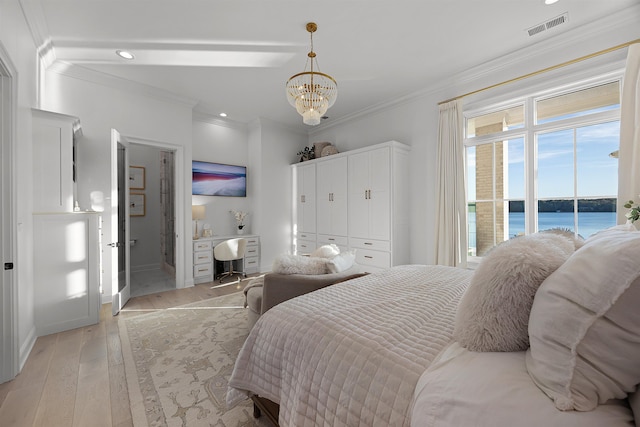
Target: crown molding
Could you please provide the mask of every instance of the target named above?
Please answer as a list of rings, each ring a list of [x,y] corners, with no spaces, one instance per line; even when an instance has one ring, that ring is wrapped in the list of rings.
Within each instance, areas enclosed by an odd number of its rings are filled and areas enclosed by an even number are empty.
[[[73,78],[128,92],[133,92],[153,98],[178,104],[182,104],[192,108],[197,104],[197,100],[192,98],[180,95],[151,86],[101,72],[77,65],[58,60],[47,68],[47,72],[53,72]]]
[[[46,44],[49,39],[49,32],[44,13],[40,0],[19,0],[19,4],[35,45],[38,49],[42,46]]]
[[[217,115],[206,111],[206,108],[201,108],[203,107],[199,104],[194,107],[192,115],[193,122],[194,121],[211,124],[219,126],[233,129],[246,131],[248,129],[248,125],[245,123],[235,121],[227,119],[222,119]]]
[[[374,113],[391,109],[424,98],[447,92],[448,88],[470,85],[484,78],[508,71],[517,66],[529,62],[537,68],[541,68],[540,64],[532,60],[538,57],[550,57],[559,52],[569,51],[577,45],[588,46],[591,50],[602,43],[603,35],[611,35],[623,43],[640,37],[640,30],[637,24],[640,20],[640,5],[634,5],[591,23],[586,24],[555,35],[515,51],[478,65],[470,69],[444,79],[423,89],[399,96],[393,99],[381,102],[318,126],[309,131],[309,136]],[[625,35],[635,32],[635,36]],[[611,46],[600,46],[605,49]]]
[[[533,68],[538,69],[555,64],[543,64],[544,58],[551,58],[560,52],[573,51],[576,56],[611,47],[609,44],[602,47],[602,43],[616,44],[628,42],[640,36],[637,24],[640,20],[640,5],[634,5],[598,20],[573,28],[561,33],[481,64],[473,68],[448,79],[449,82],[455,82],[459,85],[467,84],[504,71],[527,62],[531,63]],[[580,53],[575,51],[577,46],[582,46],[590,51]],[[617,40],[613,42],[606,40],[608,35]],[[635,36],[625,35],[634,32]],[[534,61],[534,58],[541,58],[540,61]]]

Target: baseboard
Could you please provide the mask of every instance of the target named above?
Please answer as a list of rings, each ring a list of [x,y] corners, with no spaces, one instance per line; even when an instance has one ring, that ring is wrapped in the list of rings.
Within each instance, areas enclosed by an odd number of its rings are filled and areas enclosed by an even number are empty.
[[[21,372],[35,344],[37,338],[35,325],[33,326],[28,335],[24,343],[21,347],[19,351],[19,372]]]

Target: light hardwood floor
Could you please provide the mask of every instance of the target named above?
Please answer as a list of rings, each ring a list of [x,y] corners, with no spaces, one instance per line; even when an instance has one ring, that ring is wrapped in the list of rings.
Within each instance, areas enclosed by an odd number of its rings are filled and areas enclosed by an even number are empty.
[[[0,385],[0,426],[93,427],[123,427],[132,425],[118,325],[118,318],[138,315],[237,292],[244,288],[247,279],[239,283],[217,288],[218,282],[197,285],[193,287],[132,298],[118,316],[112,317],[110,304],[103,304],[99,324],[45,336],[38,338],[21,373],[13,380]]]

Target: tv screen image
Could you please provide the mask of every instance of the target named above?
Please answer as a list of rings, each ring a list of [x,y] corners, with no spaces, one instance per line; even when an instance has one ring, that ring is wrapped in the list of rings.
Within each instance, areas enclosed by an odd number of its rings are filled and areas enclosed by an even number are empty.
[[[196,195],[219,196],[246,197],[246,166],[231,165],[199,161],[192,161],[192,194]]]

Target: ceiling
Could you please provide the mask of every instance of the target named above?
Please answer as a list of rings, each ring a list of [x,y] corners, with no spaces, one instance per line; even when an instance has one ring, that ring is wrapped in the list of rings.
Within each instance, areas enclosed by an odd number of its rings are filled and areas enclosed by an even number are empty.
[[[331,75],[338,81],[339,93],[336,103],[327,113],[326,123],[429,87],[439,80],[637,4],[639,0],[561,0],[547,7],[542,0],[403,0],[389,1],[367,0],[256,0],[22,0],[31,27],[44,41],[50,41],[57,65],[69,63],[164,90],[194,101],[196,110],[213,115],[225,112],[229,121],[247,123],[262,117],[303,130],[311,130],[285,99],[285,83],[290,76],[304,70],[309,48],[309,34],[304,27],[311,20],[318,24],[314,45],[320,71]],[[566,23],[529,37],[528,29],[566,13],[569,19]],[[136,56],[130,62],[115,55],[117,49],[128,50]]]

